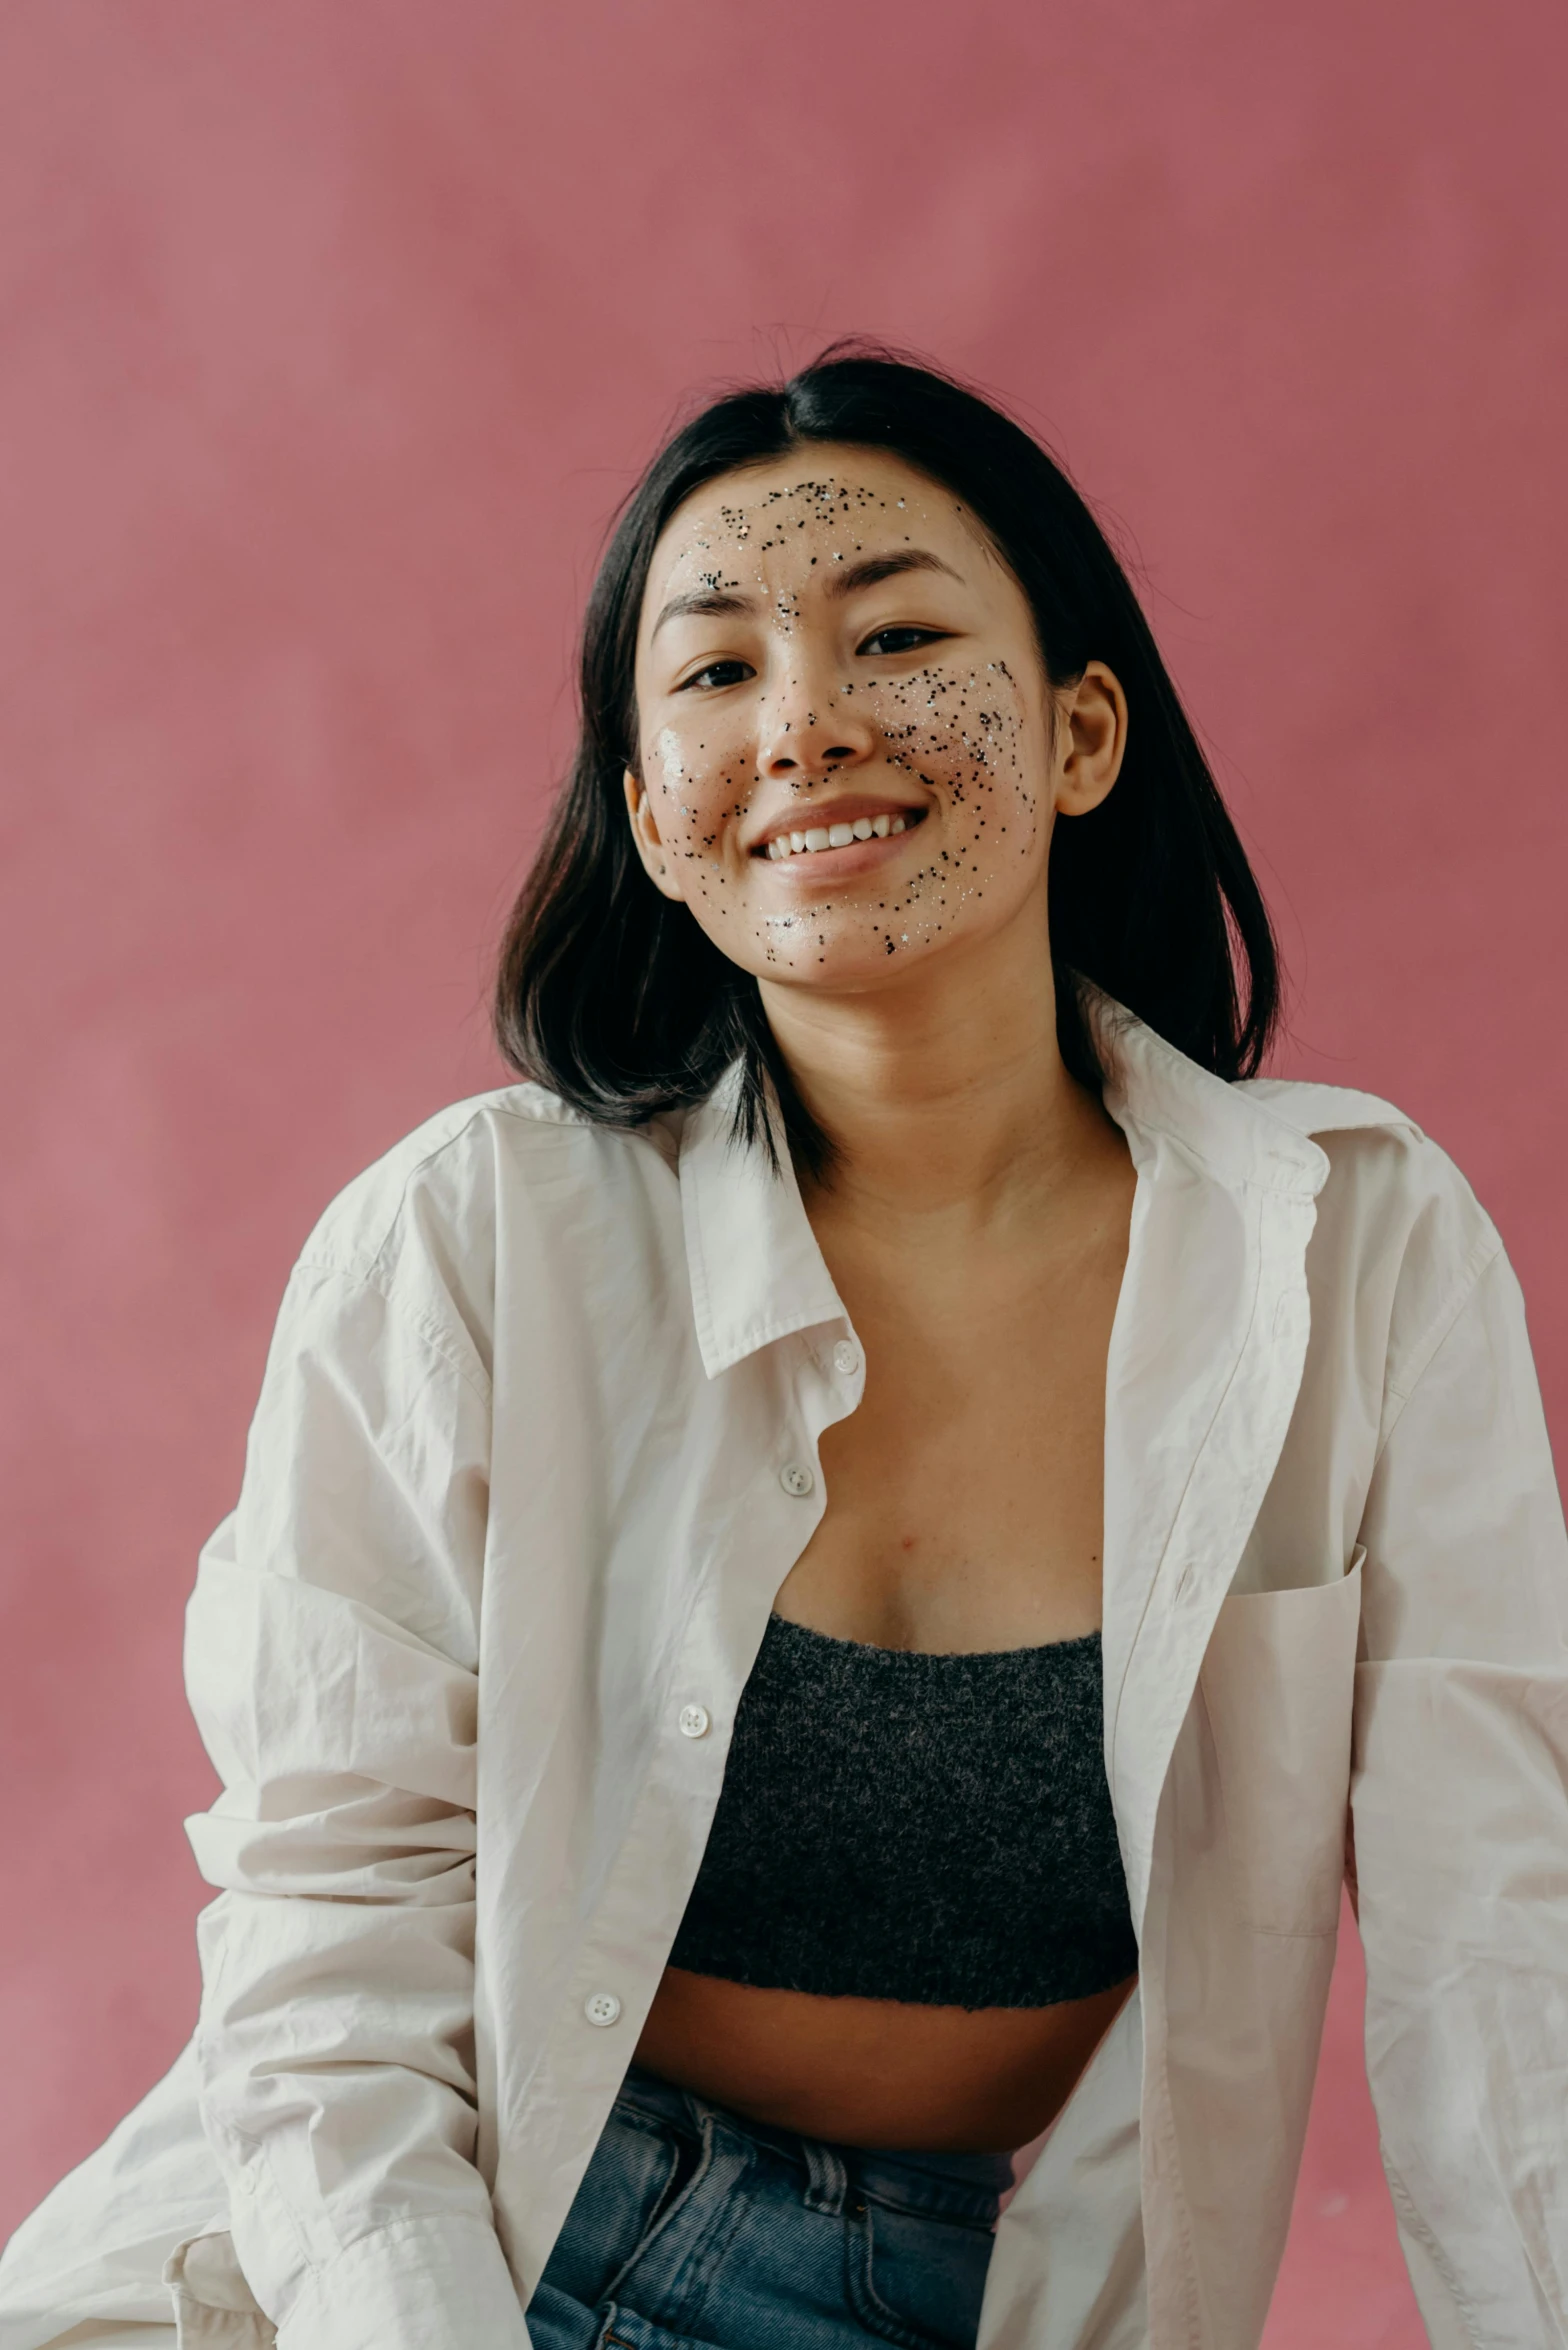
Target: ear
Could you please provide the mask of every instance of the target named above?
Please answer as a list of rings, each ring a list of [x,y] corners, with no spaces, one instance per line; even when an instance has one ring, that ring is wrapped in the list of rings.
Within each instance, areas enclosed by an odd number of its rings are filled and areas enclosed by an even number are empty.
[[[672,870],[658,832],[649,796],[641,780],[628,768],[624,774],[624,791],[628,815],[635,844],[644,867],[656,887],[668,898],[681,902],[684,895]]]
[[[1076,685],[1057,698],[1057,784],[1055,802],[1058,813],[1069,816],[1085,813],[1101,804],[1114,785],[1121,768],[1127,740],[1128,714],[1125,693],[1113,672],[1102,662],[1090,661]]]

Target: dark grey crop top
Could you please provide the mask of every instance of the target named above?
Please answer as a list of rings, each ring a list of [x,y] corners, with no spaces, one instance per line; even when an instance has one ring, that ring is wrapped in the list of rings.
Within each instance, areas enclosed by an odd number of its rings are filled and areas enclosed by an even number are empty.
[[[1005,1651],[941,1654],[893,1650],[832,1638],[773,1615],[742,1694],[721,1792],[703,1860],[669,1962],[707,1976],[809,1992],[971,2008],[1044,2006],[1109,1988],[1136,1971],[1137,1953],[1103,1759],[1100,1636]]]

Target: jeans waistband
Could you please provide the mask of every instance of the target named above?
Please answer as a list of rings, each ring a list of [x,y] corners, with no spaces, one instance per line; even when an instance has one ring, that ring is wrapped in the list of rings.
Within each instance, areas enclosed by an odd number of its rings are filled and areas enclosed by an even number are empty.
[[[677,2130],[700,2132],[704,2114],[712,2114],[725,2128],[798,2165],[810,2180],[819,2176],[822,2166],[817,2150],[834,2155],[857,2190],[875,2199],[913,2210],[994,2222],[999,2197],[1013,2184],[1012,2157],[1009,2153],[871,2149],[813,2140],[781,2126],[764,2124],[677,2087],[635,2063],[628,2070],[618,2101]]]

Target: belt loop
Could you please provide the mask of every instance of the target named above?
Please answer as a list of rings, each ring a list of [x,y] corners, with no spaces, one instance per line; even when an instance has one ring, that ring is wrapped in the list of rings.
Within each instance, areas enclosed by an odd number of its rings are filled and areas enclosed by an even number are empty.
[[[842,2214],[847,2196],[848,2178],[844,2163],[835,2148],[803,2134],[798,2141],[806,2165],[807,2180],[803,2201],[807,2209],[835,2216]]]

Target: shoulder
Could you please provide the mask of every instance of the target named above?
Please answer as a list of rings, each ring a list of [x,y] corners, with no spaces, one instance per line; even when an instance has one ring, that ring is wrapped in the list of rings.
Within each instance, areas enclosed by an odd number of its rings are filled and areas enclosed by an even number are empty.
[[[598,1124],[541,1086],[523,1081],[451,1104],[420,1124],[345,1185],[323,1211],[300,1252],[295,1279],[325,1281],[343,1294],[373,1292],[434,1336],[458,1341],[489,1375],[498,1261],[560,1264],[573,1234],[590,1248],[607,1226],[636,1212],[638,1199],[673,1191],[680,1120],[660,1117],[632,1130]]]
[[[1408,1366],[1422,1359],[1465,1302],[1485,1268],[1503,1253],[1498,1231],[1456,1162],[1411,1116],[1384,1099],[1358,1090],[1272,1077],[1247,1081],[1235,1088],[1317,1144],[1329,1161],[1319,1196],[1313,1246],[1320,1282],[1343,1281],[1364,1312],[1385,1300],[1391,1358]]]
[[[626,1178],[647,1180],[671,1163],[673,1148],[664,1119],[630,1131],[599,1125],[540,1085],[525,1082],[498,1088],[449,1105],[424,1121],[358,1174],[331,1200],[308,1237],[303,1256],[363,1271],[373,1268],[413,1217],[458,1231],[493,1221],[498,1196],[547,1189],[565,1179],[588,1191]]]
[[[1408,1114],[1387,1100],[1359,1090],[1281,1078],[1242,1080],[1234,1088],[1323,1149],[1330,1165],[1323,1193],[1324,1205],[1352,1192],[1365,1206],[1381,1200],[1391,1212],[1415,1216],[1435,1211],[1475,1238],[1496,1234],[1469,1183],[1448,1153]]]

